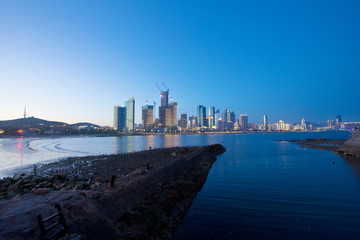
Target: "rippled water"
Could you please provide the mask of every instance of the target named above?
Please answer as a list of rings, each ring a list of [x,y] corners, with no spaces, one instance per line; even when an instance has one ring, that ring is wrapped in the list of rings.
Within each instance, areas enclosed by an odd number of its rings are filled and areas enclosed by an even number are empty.
[[[174,239],[360,239],[360,160],[342,158],[331,152],[314,149],[299,148],[295,143],[274,141],[276,140],[316,138],[323,137],[335,139],[348,139],[348,132],[331,132],[329,133],[288,133],[254,134],[198,135],[102,137],[23,139],[0,139],[0,174],[13,174],[13,167],[23,167],[68,156],[75,156],[118,153],[148,149],[150,147],[165,147],[222,143],[228,150],[219,157],[211,169],[204,187],[195,199],[182,224],[175,232]]]

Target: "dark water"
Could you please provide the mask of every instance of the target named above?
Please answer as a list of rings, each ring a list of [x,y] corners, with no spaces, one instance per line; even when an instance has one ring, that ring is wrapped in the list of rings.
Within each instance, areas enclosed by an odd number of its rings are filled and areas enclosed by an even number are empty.
[[[347,133],[283,133],[274,134],[220,135],[216,138],[227,148],[227,152],[220,156],[211,169],[206,183],[195,199],[182,224],[174,234],[174,239],[360,239],[360,162],[353,159],[343,159],[338,155],[331,152],[313,149],[303,149],[293,143],[273,141],[277,139],[301,139],[323,137],[336,139],[347,138]]]
[[[53,161],[60,157],[118,153],[136,151],[153,148],[221,143],[227,148],[227,152],[219,156],[210,171],[206,183],[195,199],[182,224],[174,234],[174,240],[183,239],[360,239],[360,161],[351,158],[345,159],[331,152],[314,149],[299,148],[295,143],[279,142],[274,140],[318,138],[323,137],[335,139],[348,139],[348,132],[318,133],[280,133],[258,134],[192,135],[104,137],[20,139],[0,139],[0,175],[11,174],[12,167],[32,166],[32,164]]]

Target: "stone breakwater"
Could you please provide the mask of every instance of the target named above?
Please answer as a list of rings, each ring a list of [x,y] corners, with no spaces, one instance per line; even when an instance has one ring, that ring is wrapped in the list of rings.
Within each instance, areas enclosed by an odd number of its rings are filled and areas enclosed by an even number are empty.
[[[37,214],[48,216],[55,213],[54,205],[58,203],[62,205],[70,233],[81,234],[82,239],[171,239],[172,233],[181,222],[196,195],[201,189],[206,180],[209,171],[217,156],[227,150],[221,145],[217,144],[203,147],[182,147],[152,150],[126,154],[93,156],[66,159],[37,168],[35,174],[0,180],[0,190],[1,194],[0,205],[0,239],[37,239],[41,235],[36,219]],[[115,185],[110,187],[111,180]]]
[[[352,132],[352,135],[351,139],[347,140],[337,151],[338,153],[342,153],[346,155],[357,157],[360,157],[360,132]]]

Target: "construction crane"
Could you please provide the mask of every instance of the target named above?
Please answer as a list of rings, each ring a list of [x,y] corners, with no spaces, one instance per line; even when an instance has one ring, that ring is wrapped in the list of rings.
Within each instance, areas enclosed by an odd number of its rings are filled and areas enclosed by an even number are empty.
[[[169,91],[169,87],[168,89],[164,83],[163,81],[162,83],[163,85],[167,91]]]
[[[160,92],[164,92],[162,90],[156,82],[156,85],[160,91]]]

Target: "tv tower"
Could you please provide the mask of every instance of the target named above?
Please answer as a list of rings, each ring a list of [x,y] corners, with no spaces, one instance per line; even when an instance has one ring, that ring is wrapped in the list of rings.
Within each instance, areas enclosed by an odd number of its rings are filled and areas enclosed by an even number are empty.
[[[26,107],[25,105],[24,114],[24,120],[26,117]]]

